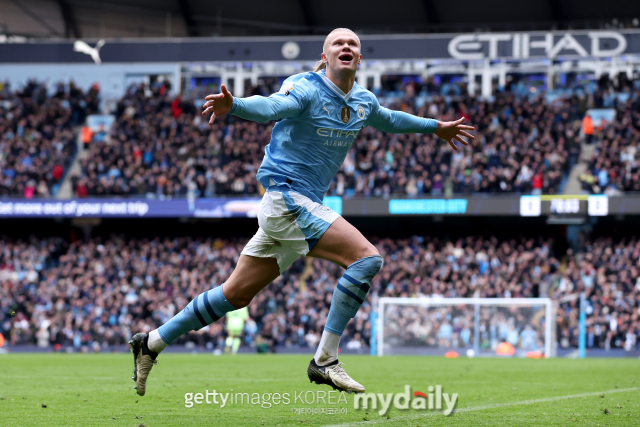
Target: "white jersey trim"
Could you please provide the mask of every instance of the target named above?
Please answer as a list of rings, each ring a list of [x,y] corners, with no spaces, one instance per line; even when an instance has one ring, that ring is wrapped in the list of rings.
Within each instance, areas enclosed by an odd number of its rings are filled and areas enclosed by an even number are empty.
[[[351,90],[347,93],[346,94],[338,87],[327,77],[326,78],[326,74],[322,73],[321,76],[323,80],[329,87],[330,88],[346,101],[350,98],[353,92],[353,88],[355,87],[355,81]]]

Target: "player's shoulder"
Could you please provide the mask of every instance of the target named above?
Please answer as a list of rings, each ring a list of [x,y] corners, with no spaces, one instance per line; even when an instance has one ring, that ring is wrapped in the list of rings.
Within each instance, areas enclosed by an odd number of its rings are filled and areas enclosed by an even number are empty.
[[[284,81],[280,93],[292,92],[295,88],[297,92],[302,91],[308,94],[313,94],[316,89],[316,85],[314,84],[315,74],[317,73],[309,72],[305,72],[290,76]]]
[[[300,73],[289,76],[285,81],[289,81],[294,82],[304,80],[308,81],[312,80],[317,77],[317,73],[313,72],[302,72],[304,73]]]
[[[310,101],[316,98],[317,89],[312,82],[313,76],[314,73],[306,72],[308,73],[301,73],[290,76],[283,82],[279,93],[286,95],[292,94],[301,100],[306,100]]]
[[[375,94],[369,90],[361,86],[355,81],[352,91],[351,97],[358,100],[359,102],[363,102],[367,103],[371,105],[375,105],[380,104]]]

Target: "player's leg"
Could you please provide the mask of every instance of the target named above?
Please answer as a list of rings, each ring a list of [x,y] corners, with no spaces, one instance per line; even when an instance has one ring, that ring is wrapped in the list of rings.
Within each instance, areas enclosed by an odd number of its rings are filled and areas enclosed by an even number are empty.
[[[151,334],[156,336],[150,337],[149,347],[153,351],[160,351],[180,336],[190,331],[198,330],[218,320],[228,312],[247,306],[256,294],[280,275],[278,264],[274,258],[262,258],[245,255],[240,255],[237,266],[229,278],[222,286],[202,293],[192,301],[179,313]]]
[[[237,352],[241,343],[242,330],[232,330],[228,329],[228,336],[225,341],[225,353],[230,353],[234,355],[238,353]]]
[[[231,351],[233,355],[236,355],[240,346],[241,342],[240,334],[237,334],[239,335],[233,337],[232,347]]]
[[[308,369],[309,379],[318,383],[324,383],[350,391],[363,392],[365,388],[357,383],[346,374],[338,362],[338,348],[341,337],[350,319],[354,317],[367,295],[372,279],[382,266],[383,260],[375,247],[354,227],[343,218],[339,217],[334,221],[307,255],[331,261],[347,269],[339,281],[334,291],[329,313],[318,349]]]
[[[148,334],[144,333],[136,334],[130,341],[134,355],[134,378],[138,394],[144,395],[146,388],[146,379],[159,353],[169,344],[182,335],[190,331],[198,330],[222,318],[226,313],[246,306],[258,292],[280,275],[280,269],[275,258],[265,257],[256,257],[243,254],[239,258],[238,264],[229,278],[223,285],[200,294],[181,311],[166,323]]]

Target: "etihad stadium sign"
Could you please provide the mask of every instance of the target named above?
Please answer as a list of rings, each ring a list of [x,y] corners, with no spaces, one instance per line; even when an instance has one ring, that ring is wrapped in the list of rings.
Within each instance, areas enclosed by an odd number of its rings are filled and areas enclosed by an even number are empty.
[[[585,34],[574,34],[567,32],[563,34],[553,33],[502,33],[466,34],[453,37],[448,44],[448,52],[450,56],[457,59],[470,60],[504,58],[515,58],[545,57],[552,59],[559,56],[596,57],[614,57],[625,53],[628,46],[627,38],[622,34],[614,31],[592,31]]]
[[[317,61],[322,51],[324,36],[243,38],[104,39],[98,40],[33,40],[0,36],[0,63],[7,64],[55,63],[66,64],[72,63],[101,65],[131,63],[192,63],[264,61]],[[602,31],[527,32],[499,33],[435,34],[390,35],[365,35],[361,36],[363,57],[367,60],[432,60],[443,59],[476,60],[503,58],[525,59],[530,58],[599,58],[626,55],[640,55],[640,30]]]

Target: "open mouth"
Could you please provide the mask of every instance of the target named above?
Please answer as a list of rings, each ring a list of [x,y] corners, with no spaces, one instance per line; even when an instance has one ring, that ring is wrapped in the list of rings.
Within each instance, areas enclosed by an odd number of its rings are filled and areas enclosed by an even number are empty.
[[[337,58],[343,63],[349,63],[353,60],[353,56],[352,54],[344,53]]]

